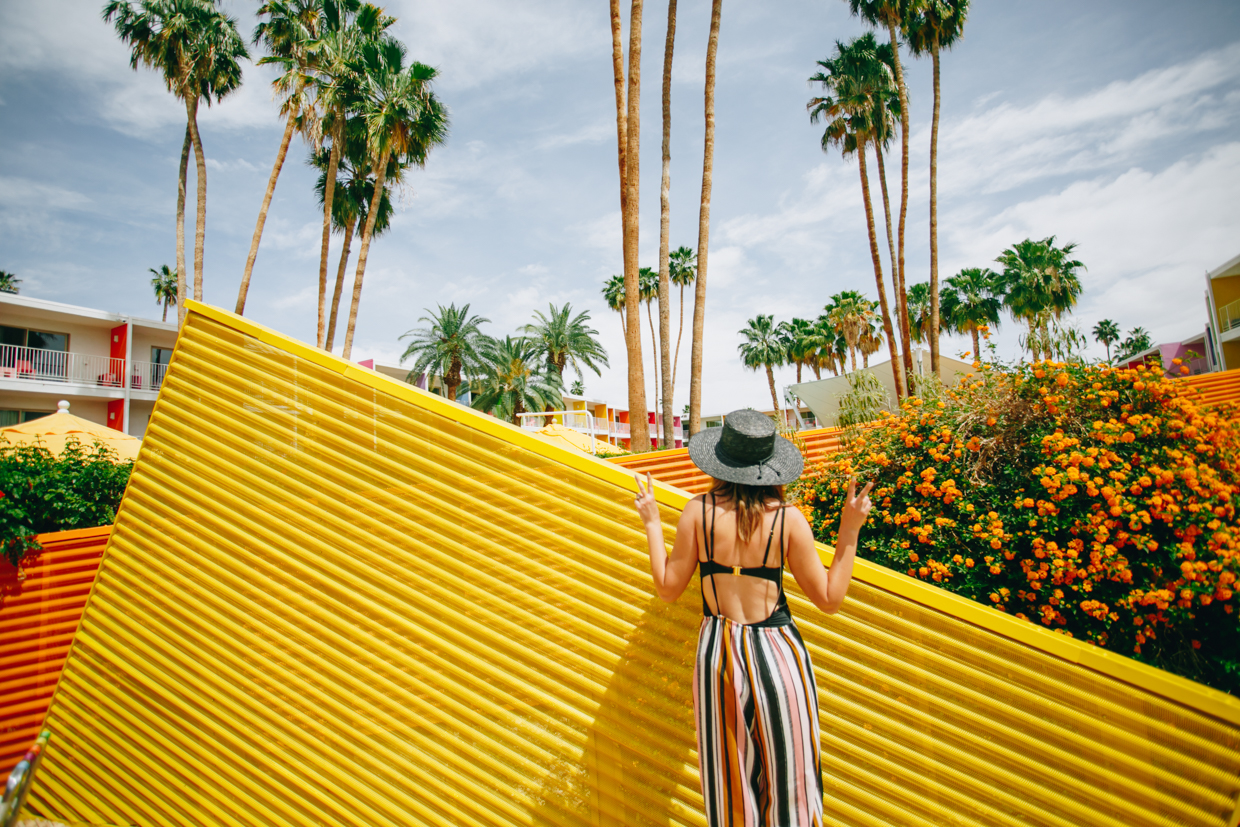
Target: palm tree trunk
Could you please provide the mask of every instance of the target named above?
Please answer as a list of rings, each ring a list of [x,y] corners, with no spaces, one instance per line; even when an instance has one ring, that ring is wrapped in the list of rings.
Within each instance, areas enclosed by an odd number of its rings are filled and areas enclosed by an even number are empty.
[[[972,338],[974,357],[974,361],[980,361],[980,338],[976,325],[972,325],[970,329]]]
[[[930,343],[931,369],[936,376],[940,376],[940,347],[939,343],[940,309],[938,288],[937,229],[937,148],[940,111],[940,57],[937,43],[931,47],[933,71],[933,107],[930,152],[930,214],[929,218],[930,236],[930,300],[931,320]]]
[[[856,372],[856,349],[851,346],[850,345],[849,349],[851,365],[851,372]]]
[[[654,409],[657,420],[660,409],[660,368],[659,364],[660,356],[660,340],[656,334],[651,311],[651,304],[648,300],[646,304],[649,324],[651,330],[652,340],[654,387]],[[652,438],[652,444],[657,444],[657,438]]]
[[[346,223],[343,247],[341,252],[331,306],[330,315],[326,332],[325,349],[329,352],[333,350],[335,332],[337,325],[338,311],[352,240],[356,225],[356,217],[350,217]]]
[[[619,0],[610,0],[610,8],[613,54],[613,67],[616,107],[618,160],[620,183],[620,201],[623,227],[623,216],[627,214],[626,207],[627,201],[626,168],[627,126],[625,106],[623,52],[622,39],[622,24]]]
[[[168,309],[168,301],[165,299],[163,302],[163,313],[161,321],[166,322],[166,318]]]
[[[662,95],[662,172],[660,196],[659,286],[658,297],[660,321],[659,330],[659,345],[661,364],[661,377],[663,447],[673,447],[673,408],[674,390],[670,351],[670,265],[669,261],[670,231],[670,185],[671,73],[673,58],[677,0],[669,0],[663,72]]]
[[[194,289],[194,299],[202,302],[203,286],[203,258],[205,242],[206,196],[207,183],[206,176],[205,156],[202,148],[201,139],[196,120],[198,98],[194,97],[191,101],[187,101],[187,107],[194,148],[197,184],[197,202],[194,257],[195,280]]]
[[[811,368],[814,372],[816,380],[821,380],[821,367],[816,361],[811,364]]]
[[[252,271],[257,255],[267,214],[277,181],[291,141],[295,124],[291,113],[286,119],[286,126],[260,210],[240,286],[235,312],[239,315],[243,315]]]
[[[859,169],[872,258],[885,335],[889,346],[894,384],[896,389],[897,404],[905,397],[905,388],[884,284],[881,261],[878,245],[866,164],[866,146],[863,142],[858,148]],[[868,368],[868,353],[864,360]],[[855,355],[853,364],[855,369]]]
[[[802,363],[797,361],[796,365],[796,369],[797,383],[800,384],[802,380]]]
[[[318,347],[323,348],[325,344],[326,298],[326,287],[333,200],[344,126],[344,114],[337,111],[333,128],[332,143],[325,180],[323,225],[321,242],[318,299],[317,336],[316,342]],[[351,344],[351,327],[354,321],[351,317],[348,340]],[[364,235],[363,246],[367,243]]]
[[[785,423],[782,420],[782,412],[778,400],[772,366],[768,363],[765,367],[770,391],[773,404],[773,411],[776,415],[782,427]]]
[[[628,385],[631,449],[636,453],[651,449],[639,320],[639,212],[640,84],[640,68],[643,0],[632,0],[630,14],[625,136],[625,202],[623,208],[623,245],[628,331]]]
[[[183,323],[185,314],[185,301],[187,297],[187,271],[185,257],[185,210],[188,163],[192,142],[192,133],[187,120],[185,136],[179,169],[176,226],[176,249],[178,324]]]
[[[900,334],[900,348],[906,380],[906,394],[913,394],[912,384],[913,368],[911,346],[911,331],[909,326],[906,289],[902,270],[897,266],[897,262],[885,166],[881,143],[876,142],[875,146],[886,225],[886,230],[895,296],[895,312]]]
[[[689,435],[693,435],[701,430],[701,407],[704,322],[709,245],[709,226],[711,193],[713,178],[713,157],[715,124],[714,111],[714,98],[717,48],[721,14],[722,0],[712,0],[712,10],[705,67],[704,108],[705,123],[703,169],[699,221],[695,299],[692,330]]]
[[[898,227],[897,243],[898,251],[898,281],[902,290],[905,283],[905,229],[907,214],[910,123],[908,96],[899,53],[900,43],[894,21],[888,20],[888,27],[892,48],[894,66],[901,109],[901,200]]]
[[[363,232],[353,287],[351,304],[342,355],[345,360],[350,359],[363,282],[365,267],[383,192],[386,171],[390,153],[390,144],[384,151],[377,167],[375,187]],[[335,176],[329,175],[328,182]]]
[[[679,301],[680,319],[678,329],[678,333],[672,367],[672,386],[674,391],[678,366],[679,350],[683,333],[684,311],[684,286],[680,285],[680,294]]]

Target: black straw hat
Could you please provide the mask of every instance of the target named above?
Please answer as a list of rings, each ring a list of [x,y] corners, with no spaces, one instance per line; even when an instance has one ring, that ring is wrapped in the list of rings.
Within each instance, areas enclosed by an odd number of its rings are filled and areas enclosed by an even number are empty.
[[[797,479],[802,473],[804,460],[800,452],[792,442],[778,435],[774,420],[753,409],[743,409],[727,414],[722,427],[701,430],[691,438],[688,449],[692,462],[705,473],[722,481],[761,486],[786,484]]]

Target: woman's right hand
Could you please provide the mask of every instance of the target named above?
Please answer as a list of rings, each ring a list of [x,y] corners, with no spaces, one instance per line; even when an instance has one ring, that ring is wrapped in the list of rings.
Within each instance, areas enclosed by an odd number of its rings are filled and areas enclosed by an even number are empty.
[[[637,495],[635,501],[635,506],[644,526],[649,527],[653,524],[661,524],[658,506],[653,489],[653,482],[651,474],[647,472],[646,484],[644,488],[641,479],[637,474],[634,475],[637,486]]]
[[[873,481],[867,483],[858,495],[855,489],[856,477],[850,477],[846,497],[841,516],[840,535],[858,535],[861,528],[865,523],[873,505],[868,495],[874,485]]]

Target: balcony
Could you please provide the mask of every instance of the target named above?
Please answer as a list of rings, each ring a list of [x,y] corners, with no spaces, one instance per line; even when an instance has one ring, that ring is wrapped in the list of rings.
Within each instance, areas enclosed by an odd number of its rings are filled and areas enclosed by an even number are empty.
[[[1234,328],[1240,327],[1240,300],[1238,300],[1218,308],[1219,333],[1222,334]]]
[[[168,366],[146,362],[130,361],[128,371],[124,359],[0,344],[0,383],[10,379],[108,389],[124,389],[127,381],[129,390],[157,392]]]
[[[543,417],[555,417],[564,425],[591,437],[604,441],[615,439],[625,440],[630,438],[630,423],[616,422],[593,416],[585,411],[549,411],[527,413],[519,415],[524,429],[537,430],[543,427]],[[660,422],[650,426],[651,438],[662,440],[662,427]],[[673,428],[673,440],[682,440],[683,428],[678,426]]]

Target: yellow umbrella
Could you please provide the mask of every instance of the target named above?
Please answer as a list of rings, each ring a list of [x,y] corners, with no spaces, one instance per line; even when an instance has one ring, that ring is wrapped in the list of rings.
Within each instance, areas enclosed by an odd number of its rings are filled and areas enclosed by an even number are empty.
[[[615,454],[622,453],[624,449],[618,446],[591,437],[581,432],[557,423],[553,423],[540,429],[536,433],[550,438],[555,442],[587,453],[598,454]]]
[[[68,413],[69,403],[63,400],[58,403],[57,413],[24,423],[0,429],[0,434],[12,444],[32,444],[39,441],[54,454],[61,454],[69,438],[74,437],[88,450],[98,440],[114,451],[119,462],[126,462],[136,459],[141,441],[120,431],[89,421]]]

